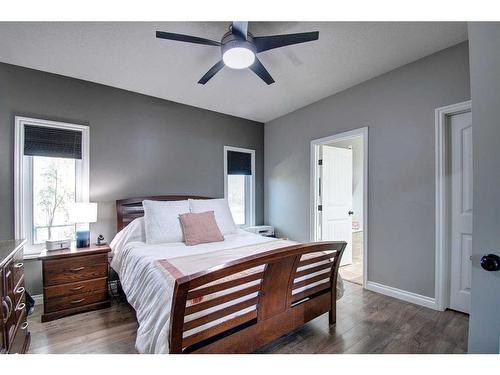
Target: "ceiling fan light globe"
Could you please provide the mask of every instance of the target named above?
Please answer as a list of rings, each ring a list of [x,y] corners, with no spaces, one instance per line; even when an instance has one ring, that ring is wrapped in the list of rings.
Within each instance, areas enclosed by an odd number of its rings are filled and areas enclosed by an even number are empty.
[[[235,69],[242,69],[247,68],[253,64],[255,60],[255,53],[251,50],[247,48],[243,47],[234,47],[226,50],[223,54],[223,60],[224,64],[230,68]]]

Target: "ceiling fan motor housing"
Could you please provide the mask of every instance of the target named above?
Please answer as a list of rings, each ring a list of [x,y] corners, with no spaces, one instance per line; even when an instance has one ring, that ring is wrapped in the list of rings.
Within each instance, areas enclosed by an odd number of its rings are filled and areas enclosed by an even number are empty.
[[[249,32],[246,40],[242,39],[240,36],[236,35],[229,31],[222,37],[221,44],[222,55],[228,50],[234,48],[245,48],[251,50],[255,54],[257,53],[255,45],[253,42],[253,35]]]

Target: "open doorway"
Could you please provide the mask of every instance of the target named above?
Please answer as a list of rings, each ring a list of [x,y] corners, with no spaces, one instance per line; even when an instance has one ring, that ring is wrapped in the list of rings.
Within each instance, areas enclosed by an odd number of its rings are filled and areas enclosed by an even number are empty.
[[[368,128],[362,128],[351,131],[312,141],[311,146],[311,201],[312,205],[311,236],[313,241],[346,241],[347,245],[342,258],[339,271],[343,279],[363,286],[366,282],[367,272],[367,172]]]

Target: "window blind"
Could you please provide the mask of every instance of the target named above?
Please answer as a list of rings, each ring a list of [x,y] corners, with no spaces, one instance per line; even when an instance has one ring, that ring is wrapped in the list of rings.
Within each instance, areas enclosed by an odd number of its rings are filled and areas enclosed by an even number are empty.
[[[252,175],[251,162],[251,154],[249,153],[240,152],[232,151],[227,151],[227,175]]]
[[[82,159],[82,132],[73,130],[31,125],[24,125],[24,155],[33,156],[40,156],[64,158]]]

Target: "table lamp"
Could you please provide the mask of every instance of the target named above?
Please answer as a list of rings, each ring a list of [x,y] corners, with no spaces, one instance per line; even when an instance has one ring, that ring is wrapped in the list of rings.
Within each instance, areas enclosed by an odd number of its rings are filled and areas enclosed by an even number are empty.
[[[74,204],[72,211],[72,216],[73,222],[77,225],[76,234],[76,247],[81,248],[90,246],[90,230],[85,227],[85,229],[78,229],[78,224],[84,224],[93,223],[97,221],[97,203],[83,202],[78,202]]]

